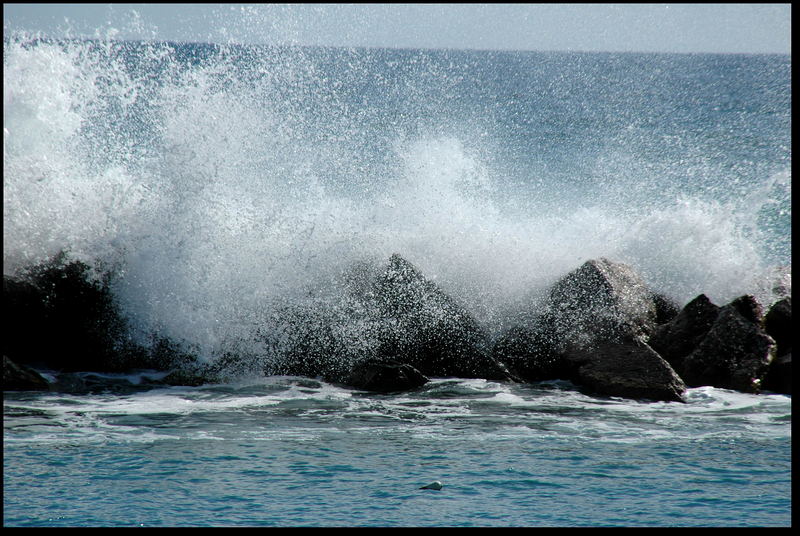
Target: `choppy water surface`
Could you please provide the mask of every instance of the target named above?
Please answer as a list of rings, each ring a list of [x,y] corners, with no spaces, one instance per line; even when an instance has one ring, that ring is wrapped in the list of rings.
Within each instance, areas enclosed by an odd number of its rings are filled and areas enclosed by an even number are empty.
[[[194,388],[163,388],[123,395],[5,394],[4,523],[8,526],[166,525],[183,526],[376,526],[578,526],[611,525],[666,526],[770,526],[791,524],[791,398],[783,395],[749,395],[711,388],[690,389],[687,404],[638,402],[585,396],[566,383],[511,385],[475,380],[438,379],[417,392],[377,396],[304,379],[285,377]],[[444,482],[442,491],[417,489],[435,479]]]

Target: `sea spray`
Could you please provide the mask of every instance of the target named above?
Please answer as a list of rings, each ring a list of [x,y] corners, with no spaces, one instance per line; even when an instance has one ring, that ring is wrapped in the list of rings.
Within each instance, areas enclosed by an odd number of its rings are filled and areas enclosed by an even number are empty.
[[[790,264],[790,177],[786,127],[781,59],[765,57],[777,99],[747,108],[752,124],[733,121],[742,130],[723,133],[714,147],[718,122],[731,121],[729,115],[687,126],[693,115],[679,106],[693,106],[710,115],[715,105],[700,87],[696,103],[676,103],[674,122],[644,90],[626,102],[626,91],[604,86],[605,94],[587,90],[595,72],[619,67],[625,56],[486,53],[487,63],[457,52],[290,48],[97,41],[44,42],[9,37],[4,44],[4,274],[12,273],[64,251],[70,258],[113,271],[113,294],[143,343],[158,335],[182,344],[209,362],[230,351],[260,356],[271,351],[262,334],[283,304],[304,302],[312,289],[329,286],[360,261],[379,267],[398,252],[470,310],[494,335],[506,327],[514,310],[535,301],[553,282],[588,259],[602,256],[633,265],[654,288],[683,303],[704,292],[719,304],[750,291],[768,303],[774,296],[763,280],[776,264]],[[632,71],[657,79],[666,67],[693,77],[688,59],[642,55]],[[754,138],[753,165],[718,150]],[[748,68],[757,69],[759,58],[743,59]],[[327,298],[332,308],[342,298],[333,293]]]

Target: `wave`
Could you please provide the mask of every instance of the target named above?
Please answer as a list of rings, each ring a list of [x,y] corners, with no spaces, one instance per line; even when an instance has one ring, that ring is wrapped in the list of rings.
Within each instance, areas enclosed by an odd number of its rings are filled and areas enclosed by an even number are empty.
[[[484,325],[499,326],[510,311],[588,259],[603,256],[634,265],[653,287],[684,303],[703,292],[720,304],[747,292],[770,302],[774,266],[790,264],[791,174],[787,163],[759,166],[756,181],[738,188],[748,195],[720,196],[719,176],[710,177],[704,187],[656,196],[662,178],[616,148],[593,160],[611,165],[590,184],[570,176],[560,146],[521,170],[508,156],[527,147],[511,135],[519,125],[509,120],[515,102],[478,89],[473,103],[468,88],[506,56],[412,51],[399,52],[96,41],[47,42],[11,37],[4,41],[4,273],[10,274],[62,252],[101,271],[113,271],[113,294],[143,341],[153,332],[187,344],[209,360],[236,345],[252,353],[264,352],[252,336],[277,305],[301,298],[358,262],[381,263],[398,251],[469,308]],[[697,158],[673,153],[671,177],[690,171]],[[567,114],[557,126],[566,129],[575,117]],[[580,136],[603,138],[588,127]]]

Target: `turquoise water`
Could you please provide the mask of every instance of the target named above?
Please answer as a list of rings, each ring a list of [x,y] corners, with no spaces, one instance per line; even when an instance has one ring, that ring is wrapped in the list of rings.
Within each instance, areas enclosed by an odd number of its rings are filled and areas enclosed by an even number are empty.
[[[272,378],[259,381],[194,388],[165,388],[124,395],[5,394],[4,471],[4,525],[11,526],[787,526],[791,524],[791,398],[783,395],[750,395],[710,388],[690,389],[687,404],[637,402],[584,396],[565,383],[511,385],[475,380],[437,379],[420,391],[395,395],[373,395],[297,378]],[[444,483],[441,491],[417,489],[435,479]]]
[[[418,392],[374,396],[311,380],[268,376],[282,349],[279,314],[287,304],[308,304],[342,314],[341,296],[329,282],[364,260],[380,265],[397,252],[468,310],[494,340],[556,280],[596,256],[630,264],[653,288],[683,305],[702,292],[720,306],[747,292],[770,306],[775,273],[791,265],[791,56],[782,55],[607,54],[255,47],[101,41],[42,42],[10,35],[4,39],[4,275],[61,253],[110,275],[110,290],[136,341],[145,345],[157,334],[207,363],[227,354],[249,356],[265,374],[198,388],[118,387],[94,394],[4,393],[4,525],[9,526],[518,526],[782,526],[791,525],[791,396],[743,394],[709,388],[689,389],[688,404],[650,403],[584,396],[567,384],[509,385],[475,380],[437,379]],[[343,340],[364,341],[363,325],[340,322]],[[435,479],[444,483],[442,491],[418,490]],[[64,349],[65,362],[82,349]]]

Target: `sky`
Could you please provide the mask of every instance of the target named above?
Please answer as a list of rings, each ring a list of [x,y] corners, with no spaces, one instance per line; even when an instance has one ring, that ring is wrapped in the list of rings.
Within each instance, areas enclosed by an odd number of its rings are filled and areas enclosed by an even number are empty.
[[[791,4],[258,4],[4,4],[4,34],[20,29],[53,37],[108,37],[123,39],[316,45],[356,47],[493,49],[504,50],[713,53],[791,53]]]

